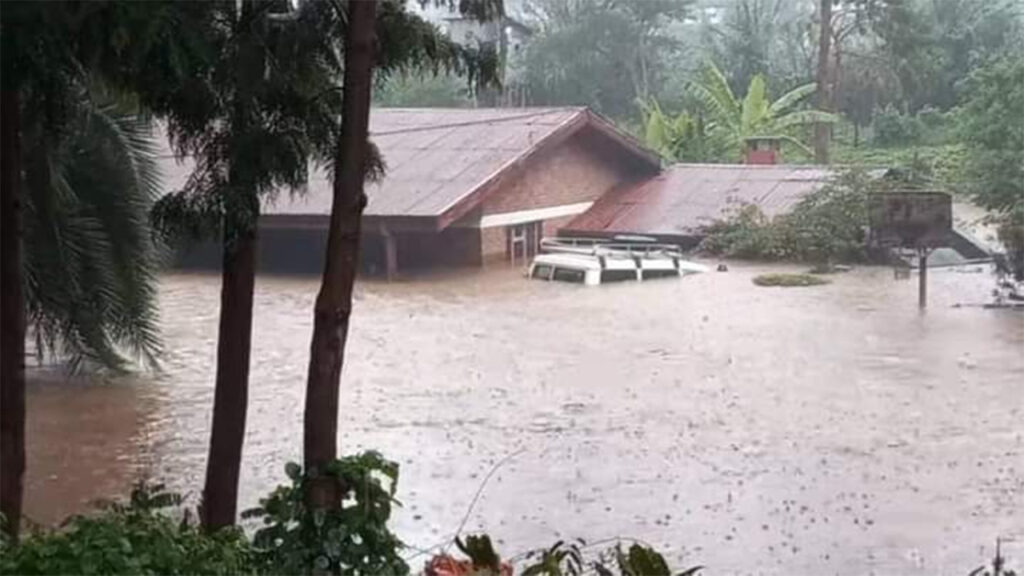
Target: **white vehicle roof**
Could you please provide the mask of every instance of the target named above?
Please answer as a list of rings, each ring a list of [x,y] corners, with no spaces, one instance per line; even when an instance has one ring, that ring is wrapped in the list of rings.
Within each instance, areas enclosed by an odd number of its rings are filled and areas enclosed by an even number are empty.
[[[597,258],[592,256],[560,253],[554,254],[540,254],[535,257],[533,263],[535,265],[546,265],[578,269],[583,270],[601,270],[601,265]]]

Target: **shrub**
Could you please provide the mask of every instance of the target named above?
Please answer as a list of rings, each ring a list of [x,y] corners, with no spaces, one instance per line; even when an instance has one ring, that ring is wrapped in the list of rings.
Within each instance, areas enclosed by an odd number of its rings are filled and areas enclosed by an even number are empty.
[[[802,287],[829,284],[830,280],[811,274],[797,274],[778,273],[759,275],[753,279],[753,283],[759,286],[772,287]]]
[[[874,130],[874,142],[881,146],[891,146],[916,142],[921,139],[924,129],[921,119],[913,115],[905,114],[890,104],[884,108],[876,112],[873,124]]]
[[[261,569],[271,573],[357,575],[404,575],[409,573],[409,567],[398,554],[403,545],[387,527],[393,506],[399,503],[394,498],[398,476],[398,464],[384,459],[378,452],[371,451],[332,462],[323,472],[305,471],[297,464],[291,462],[284,468],[292,484],[278,487],[254,509],[244,512],[243,517],[261,519],[264,526],[255,532],[253,543],[258,552]],[[307,504],[317,483],[326,483],[335,497],[333,506],[314,509]]]
[[[133,490],[128,504],[109,504],[96,516],[73,516],[58,530],[36,530],[15,547],[4,546],[0,567],[0,573],[7,574],[243,574],[252,572],[253,551],[241,531],[236,529],[225,529],[213,535],[206,535],[192,522],[190,513],[177,519],[167,514],[169,508],[181,505],[181,497],[165,491],[162,485],[148,485],[139,483]]]
[[[694,576],[703,570],[703,566],[695,566],[679,571],[673,571],[664,557],[652,547],[634,541],[626,550],[620,540],[613,545],[598,548],[579,539],[569,541],[561,540],[549,547],[528,552],[523,558],[520,574],[524,576],[579,576],[583,574],[595,574],[599,576]],[[467,537],[465,544],[457,537],[456,542],[460,550],[467,556],[468,560],[459,560],[444,553],[435,556],[426,563],[425,576],[511,576],[513,570],[509,564],[502,562],[487,535]]]
[[[997,235],[1005,250],[1005,272],[1018,281],[1024,281],[1024,205],[1004,214],[1000,214],[994,218],[997,227]]]
[[[801,200],[790,213],[773,218],[767,218],[756,205],[746,205],[703,229],[705,237],[700,246],[703,251],[728,257],[771,260],[787,260],[820,263],[830,266],[838,261],[861,261],[866,257],[867,195],[870,191],[884,187],[885,183],[873,181],[863,170],[850,170],[842,173],[831,182]]]
[[[792,256],[791,252],[792,244],[786,236],[788,231],[766,216],[758,206],[750,204],[744,204],[737,207],[724,218],[714,222],[703,229],[704,239],[700,246],[700,250],[713,254],[717,254],[735,258],[777,260],[786,259]]]

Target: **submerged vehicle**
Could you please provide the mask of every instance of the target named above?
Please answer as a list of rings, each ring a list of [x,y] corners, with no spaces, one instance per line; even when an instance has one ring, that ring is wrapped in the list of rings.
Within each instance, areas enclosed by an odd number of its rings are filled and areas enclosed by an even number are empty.
[[[677,277],[709,271],[706,266],[687,261],[677,245],[657,243],[653,238],[630,236],[610,239],[574,238],[566,237],[546,238],[541,241],[541,253],[535,257],[529,268],[529,278],[595,285],[620,281],[642,281],[656,278]]]

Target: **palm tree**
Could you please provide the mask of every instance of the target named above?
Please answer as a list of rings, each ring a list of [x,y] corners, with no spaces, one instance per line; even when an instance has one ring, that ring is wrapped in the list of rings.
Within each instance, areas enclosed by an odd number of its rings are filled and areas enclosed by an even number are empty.
[[[73,368],[88,364],[117,368],[125,363],[124,353],[152,362],[159,350],[155,322],[153,267],[157,261],[145,215],[157,187],[144,120],[135,114],[137,107],[113,99],[129,76],[109,75],[103,71],[124,70],[125,55],[137,54],[139,34],[121,34],[129,19],[147,20],[149,4],[7,2],[0,17],[2,104],[0,123],[0,181],[3,203],[0,225],[3,234],[0,375],[2,402],[0,421],[0,494],[0,509],[6,519],[5,529],[16,542],[20,525],[25,453],[25,341],[28,322],[33,326],[41,352],[69,358]],[[146,35],[148,45],[168,35]]]
[[[701,80],[694,85],[695,93],[702,101],[712,119],[710,130],[713,135],[722,139],[738,158],[747,139],[755,137],[777,137],[792,145],[805,154],[811,155],[811,150],[791,133],[797,128],[806,127],[816,123],[833,123],[837,118],[832,114],[816,110],[797,110],[798,106],[815,91],[815,84],[806,84],[791,90],[774,101],[770,101],[767,92],[765,79],[761,74],[754,75],[742,100],[734,95],[721,71],[710,63],[701,70]]]
[[[36,336],[37,352],[67,359],[74,370],[84,363],[107,368],[122,368],[125,364],[125,352],[149,365],[155,365],[160,346],[157,330],[156,281],[159,252],[149,228],[149,210],[160,191],[160,180],[154,159],[155,149],[148,120],[115,102],[105,103],[102,96],[82,93],[68,121],[68,136],[56,142],[48,139],[39,116],[43,113],[29,101],[25,106],[24,173],[26,187],[25,238],[25,296],[28,324]]]

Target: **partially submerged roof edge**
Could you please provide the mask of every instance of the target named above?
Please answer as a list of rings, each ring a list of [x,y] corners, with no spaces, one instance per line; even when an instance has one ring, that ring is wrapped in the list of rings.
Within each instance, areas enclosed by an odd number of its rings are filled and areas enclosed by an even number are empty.
[[[545,149],[551,142],[570,137],[587,126],[592,126],[624,148],[655,171],[661,171],[661,158],[655,153],[647,149],[625,132],[621,131],[610,122],[586,107],[570,108],[574,113],[543,137],[501,166],[478,184],[470,188],[467,192],[444,207],[438,215],[440,228],[445,228],[449,224],[471,210],[490,194],[485,189],[498,180],[503,173],[520,163],[524,162]],[[449,214],[462,203],[475,195],[479,196],[470,205],[463,207],[456,215]],[[566,110],[563,108],[552,111]]]

